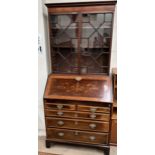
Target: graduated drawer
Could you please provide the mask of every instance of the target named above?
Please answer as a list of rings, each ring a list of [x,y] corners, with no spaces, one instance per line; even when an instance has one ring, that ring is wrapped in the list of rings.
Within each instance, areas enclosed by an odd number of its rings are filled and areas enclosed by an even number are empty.
[[[62,110],[76,110],[76,106],[74,104],[72,105],[68,104],[54,103],[45,103],[45,108],[53,109]]]
[[[92,106],[82,105],[78,105],[77,109],[78,107],[78,111],[87,111],[95,113],[95,112],[106,113],[110,113],[110,108],[108,107],[100,107]]]
[[[46,123],[47,127],[54,127],[61,128],[76,129],[84,130],[95,131],[105,132],[109,132],[109,122],[105,122],[93,121],[84,120],[74,119],[58,118],[50,117],[46,117]]]
[[[76,118],[88,119],[92,120],[96,120],[109,121],[110,119],[110,114],[103,114],[95,113],[83,112],[69,111],[59,110],[55,110],[45,109],[45,116],[52,116],[61,117]]]
[[[47,138],[50,139],[67,140],[80,142],[84,142],[94,144],[107,144],[108,142],[108,134],[106,133],[98,133],[90,132],[76,131],[72,130],[58,129],[48,128],[47,131]]]

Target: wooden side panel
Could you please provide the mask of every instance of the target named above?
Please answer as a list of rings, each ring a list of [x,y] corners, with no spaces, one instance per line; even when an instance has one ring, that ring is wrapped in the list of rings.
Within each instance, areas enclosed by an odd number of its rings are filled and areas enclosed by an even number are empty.
[[[111,134],[111,138],[110,143],[114,145],[117,145],[117,120],[115,119],[113,119],[112,122]]]

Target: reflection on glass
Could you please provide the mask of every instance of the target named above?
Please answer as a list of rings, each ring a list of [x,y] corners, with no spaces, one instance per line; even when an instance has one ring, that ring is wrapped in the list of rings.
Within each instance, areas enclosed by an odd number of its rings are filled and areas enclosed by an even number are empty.
[[[68,15],[51,15],[51,19],[52,25],[51,29],[53,37],[53,41],[54,45],[64,47],[62,46],[67,47],[77,47],[77,43],[75,43],[75,40],[72,40],[77,38],[77,15],[75,14],[70,14]]]
[[[88,48],[88,39],[81,39],[81,48]]]
[[[77,14],[71,14],[73,15],[66,14],[68,15],[51,15],[50,18],[51,16],[50,20],[51,18],[52,27],[58,27],[58,25],[61,27],[66,27],[71,24],[73,25],[70,26],[74,26],[73,22],[74,23],[78,22],[77,21]]]
[[[90,23],[96,28],[100,26],[104,21],[104,14],[90,14]]]
[[[111,42],[112,21],[112,14],[110,13],[102,13],[104,14],[98,13],[100,14],[84,14],[82,17],[82,23],[83,21],[82,28],[81,48],[81,68],[80,70],[82,74],[91,73],[107,73],[108,71],[109,61],[109,57]]]
[[[111,37],[111,28],[99,28],[98,30],[99,34],[103,36],[104,37]]]
[[[91,48],[103,48],[103,36],[99,33],[97,32],[93,34],[89,40],[89,44]]]
[[[83,23],[82,36],[82,38],[89,38],[91,34],[95,31],[92,26],[88,23]]]
[[[52,25],[51,28],[51,40],[53,49],[52,52],[53,62],[52,60],[53,72],[56,73],[77,73],[78,69],[77,68],[78,65],[77,54],[78,41],[77,36],[77,21],[78,15],[76,14],[69,14],[65,15],[51,15],[50,17]]]
[[[51,28],[50,28],[52,44],[52,58],[53,72],[58,73],[79,73],[79,69],[82,74],[90,73],[107,73],[109,64],[108,63],[111,43],[112,19],[112,13],[92,13],[88,14],[82,14],[82,20],[80,14],[64,14],[52,15],[50,16]],[[81,23],[81,28],[79,23]]]
[[[85,22],[89,22],[89,14],[82,14],[82,22],[84,23]]]
[[[107,22],[111,22],[112,20],[112,13],[106,13],[105,16],[105,21]]]

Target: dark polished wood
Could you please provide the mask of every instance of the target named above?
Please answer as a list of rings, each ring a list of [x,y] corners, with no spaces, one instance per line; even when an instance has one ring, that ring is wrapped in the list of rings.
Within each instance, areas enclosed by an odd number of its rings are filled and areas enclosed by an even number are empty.
[[[73,105],[62,103],[45,103],[45,108],[50,108],[59,110],[63,109],[64,110],[75,110],[75,108],[76,108],[74,104]]]
[[[48,76],[48,80],[45,91],[44,100],[45,121],[46,125],[47,139],[46,144],[49,148],[49,142],[60,142],[65,143],[63,142],[69,143],[71,142],[75,144],[79,144],[97,147],[100,147],[104,149],[107,154],[108,152],[107,146],[109,146],[110,129],[112,110],[113,95],[112,94],[112,82],[110,77],[106,76],[101,76],[93,75],[95,76],[81,75],[60,75],[52,74]],[[80,136],[76,136],[77,133]]]
[[[79,106],[77,107],[79,111],[83,111],[94,112],[109,113],[110,113],[110,108],[108,107],[99,107],[95,106],[97,107],[91,106],[81,105],[77,105]]]
[[[46,130],[46,147],[49,148],[52,143],[58,143],[73,144],[100,148],[104,150],[105,155],[109,155],[110,147],[109,148],[111,133],[111,124],[113,108],[113,94],[111,77],[109,77],[110,65],[112,38],[113,19],[116,1],[112,1],[95,2],[69,3],[47,4],[49,19],[49,36],[50,42],[51,66],[52,74],[49,74],[44,95],[44,107]]]
[[[69,7],[82,6],[90,6],[105,5],[116,5],[117,1],[118,0],[109,0],[105,1],[101,1],[87,2],[76,2],[68,3],[70,2],[62,3],[48,3],[44,4],[49,8],[56,7],[66,7],[71,6]]]
[[[58,139],[72,141],[82,142],[86,143],[97,144],[103,144],[107,145],[108,143],[108,134],[106,133],[101,133],[91,132],[87,132],[76,130],[71,130],[52,128],[48,128],[47,131],[48,131],[47,138],[52,140],[53,139]]]
[[[107,76],[97,76],[79,75],[65,75],[67,76],[61,75],[56,75],[52,74],[50,75],[49,75],[46,87],[44,98],[51,99],[66,99],[84,101],[92,101],[103,102],[112,103],[113,99],[112,96],[112,87],[111,78]]]
[[[117,102],[117,68],[113,68],[112,71],[113,85],[113,92],[114,96],[113,94],[115,105]]]
[[[50,140],[46,140],[45,144],[46,142],[46,148],[50,148],[51,144],[51,141]]]
[[[49,34],[52,63],[51,65],[53,73],[64,74],[62,73],[69,74],[96,74],[109,75],[110,67],[110,61],[112,40],[113,14],[114,14],[116,1],[105,1],[103,2],[91,2],[75,3],[51,4],[47,4],[49,16],[49,30],[50,34]]]
[[[55,127],[59,128],[76,129],[88,131],[94,131],[105,132],[109,132],[109,122],[92,121],[83,120],[79,119],[74,119],[60,118],[50,117],[46,117],[46,123],[47,127]]]
[[[106,147],[104,150],[105,155],[109,155],[110,153],[110,147]]]
[[[86,119],[91,120],[98,120],[105,121],[109,122],[110,118],[110,114],[97,113],[85,112],[73,111],[57,110],[45,109],[45,116],[57,117],[70,118]]]
[[[109,5],[107,6],[90,6],[84,7],[86,6],[80,6],[74,7],[74,11],[76,12],[89,13],[102,13],[107,12],[105,13],[109,12],[113,12],[115,7],[113,6],[115,5]],[[73,8],[69,7],[62,7],[64,8],[60,7],[56,7],[54,8],[49,8],[48,11],[50,13],[69,13],[73,12]]]
[[[111,133],[111,145],[117,145],[117,119],[112,119],[112,120],[111,124],[112,122]]]
[[[113,87],[113,95],[114,93],[113,98],[114,98],[113,101],[112,115],[111,128],[111,135],[110,144],[116,146],[117,144],[117,68],[113,68],[112,71]]]

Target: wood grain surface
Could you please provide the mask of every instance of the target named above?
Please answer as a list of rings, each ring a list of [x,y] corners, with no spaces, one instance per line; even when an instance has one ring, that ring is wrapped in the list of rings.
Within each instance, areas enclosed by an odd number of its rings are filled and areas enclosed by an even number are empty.
[[[113,102],[112,91],[111,78],[108,76],[97,76],[77,75],[58,75],[50,74],[47,81],[46,88],[44,96],[45,99],[65,99],[85,101],[95,101],[111,103]],[[80,78],[79,82],[75,79]]]

